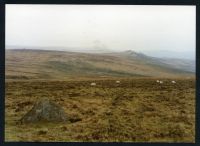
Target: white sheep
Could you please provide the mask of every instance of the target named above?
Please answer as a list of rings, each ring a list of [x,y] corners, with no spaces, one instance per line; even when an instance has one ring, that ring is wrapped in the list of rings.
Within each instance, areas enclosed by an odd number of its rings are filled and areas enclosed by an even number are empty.
[[[159,83],[161,81],[158,80],[155,82]]]
[[[117,84],[121,83],[119,82],[121,81],[116,81]]]
[[[92,82],[94,83],[89,84],[92,86],[96,86],[96,83]]]
[[[174,84],[177,82],[174,81],[170,81]]]
[[[162,83],[163,85],[163,81],[159,81],[161,85]]]

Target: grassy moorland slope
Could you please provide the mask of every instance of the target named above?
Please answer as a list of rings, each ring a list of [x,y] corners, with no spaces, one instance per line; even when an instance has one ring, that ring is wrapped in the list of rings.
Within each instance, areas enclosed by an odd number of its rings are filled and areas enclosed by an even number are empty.
[[[113,53],[95,54],[71,52],[55,51],[33,50],[6,50],[6,79],[63,79],[87,77],[137,77],[166,77],[189,76],[194,75],[194,66],[191,61],[180,61],[168,59],[161,59],[149,57],[148,56],[131,51],[128,51],[120,53]]]

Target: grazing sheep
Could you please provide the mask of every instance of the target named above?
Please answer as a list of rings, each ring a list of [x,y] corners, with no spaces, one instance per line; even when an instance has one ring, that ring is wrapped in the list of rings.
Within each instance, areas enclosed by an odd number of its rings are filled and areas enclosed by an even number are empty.
[[[93,86],[96,86],[96,83],[92,83],[89,85]]]
[[[163,81],[160,81],[160,84],[163,84]]]
[[[159,83],[161,81],[158,80],[155,82]]]
[[[174,84],[177,82],[174,81],[170,81]]]
[[[117,81],[115,82],[119,84],[120,82],[121,81]]]

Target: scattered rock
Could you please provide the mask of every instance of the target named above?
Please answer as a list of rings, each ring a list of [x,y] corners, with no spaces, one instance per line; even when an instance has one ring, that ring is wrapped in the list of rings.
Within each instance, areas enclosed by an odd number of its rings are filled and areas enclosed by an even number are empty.
[[[40,121],[49,122],[63,122],[67,120],[66,114],[65,113],[63,109],[58,105],[52,101],[47,98],[42,98],[42,99],[38,101],[28,113],[24,115],[20,121],[22,123],[35,123]]]

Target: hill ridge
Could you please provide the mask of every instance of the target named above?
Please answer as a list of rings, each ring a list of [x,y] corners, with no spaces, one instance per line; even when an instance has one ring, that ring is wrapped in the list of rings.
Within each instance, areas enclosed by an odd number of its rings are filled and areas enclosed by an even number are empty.
[[[9,79],[56,79],[60,78],[67,79],[77,77],[99,77],[103,76],[114,77],[160,77],[167,76],[165,77],[182,76],[190,76],[194,75],[194,69],[191,69],[192,62],[187,61],[183,62],[174,61],[175,64],[169,60],[152,57],[130,50],[124,51],[124,53],[99,53],[95,54],[75,52],[62,51],[44,50],[15,49],[11,50],[6,50],[6,78]]]

